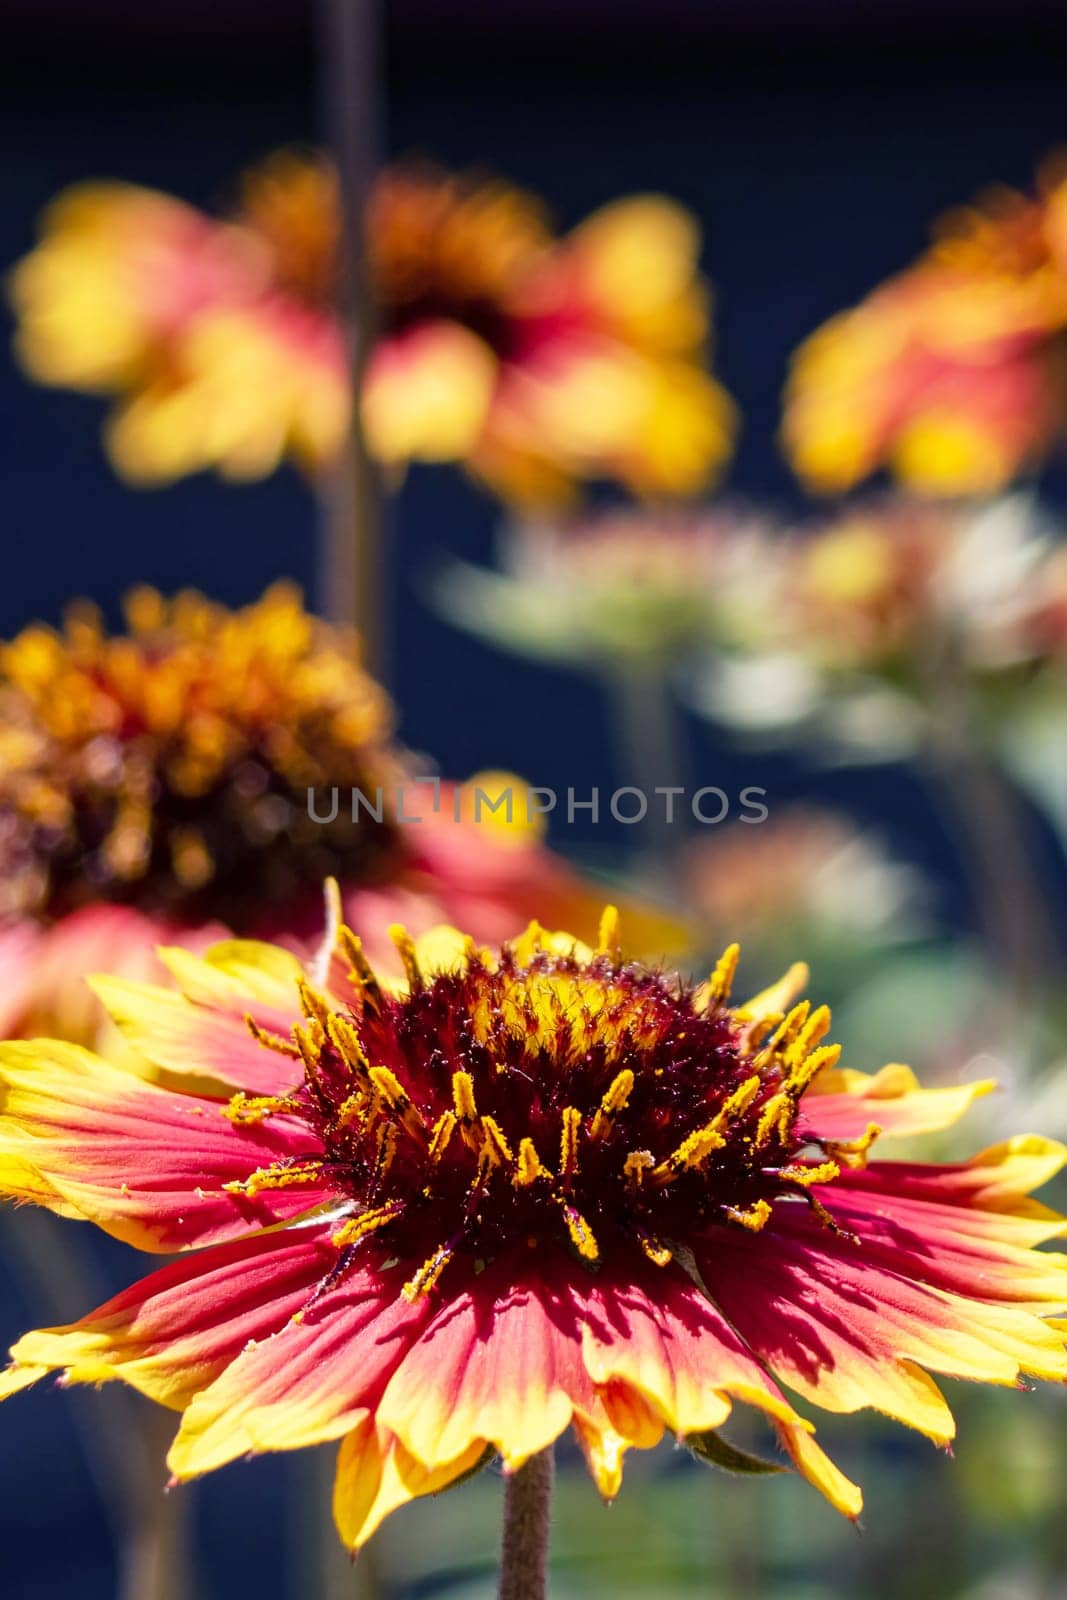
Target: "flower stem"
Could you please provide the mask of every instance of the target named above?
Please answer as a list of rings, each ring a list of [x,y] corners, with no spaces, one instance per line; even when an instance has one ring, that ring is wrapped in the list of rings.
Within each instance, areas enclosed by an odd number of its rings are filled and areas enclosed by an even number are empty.
[[[549,1448],[530,1458],[519,1470],[507,1476],[506,1483],[498,1600],[544,1600],[546,1592],[551,1500],[554,1471],[553,1451]]]
[[[679,715],[666,674],[656,665],[620,664],[604,676],[614,724],[618,784],[637,789],[646,798],[647,810],[637,829],[643,853],[638,872],[653,892],[679,891],[681,886],[675,882],[678,850],[684,835],[684,799],[667,809],[662,790],[674,787],[681,795],[686,785],[685,761]]]
[[[374,337],[375,307],[364,247],[364,218],[376,171],[382,136],[382,22],[380,0],[318,0],[319,83],[325,139],[338,168],[341,209],[339,307],[344,320],[353,398],[348,432],[340,460],[324,473],[320,488],[321,524],[319,586],[322,609],[332,622],[354,623],[361,633],[366,664],[380,677],[384,676],[388,649],[386,615],[389,597],[382,529],[382,505],[378,471],[368,452],[359,402],[367,359]]]

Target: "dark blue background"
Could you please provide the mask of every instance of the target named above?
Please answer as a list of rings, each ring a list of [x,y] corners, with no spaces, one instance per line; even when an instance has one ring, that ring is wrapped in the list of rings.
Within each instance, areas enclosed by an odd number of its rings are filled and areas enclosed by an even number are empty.
[[[915,10],[748,7],[745,27],[716,26],[716,8],[676,7],[671,25],[652,7],[619,6],[537,25],[533,11],[509,30],[504,7],[488,33],[449,24],[450,7],[403,9],[389,36],[388,146],[424,150],[449,163],[490,165],[544,194],[564,226],[625,191],[663,188],[691,206],[706,228],[706,264],[717,288],[717,368],[746,419],[730,489],[794,506],[799,498],[773,443],[787,354],[822,317],[850,302],[921,249],[929,219],[994,179],[1023,184],[1065,132],[1062,41],[1040,8],[942,6],[933,25]],[[272,146],[316,136],[310,29],[281,5],[258,33],[245,7],[230,16],[221,0],[199,34],[158,8],[143,32],[135,8],[106,7],[111,22],[128,8],[128,27],[96,26],[95,6],[49,6],[47,28],[29,11],[7,31],[0,131],[4,175],[0,222],[0,264],[11,263],[32,244],[36,212],[58,188],[83,177],[120,175],[209,203],[224,201],[232,175]],[[131,493],[112,477],[99,446],[100,403],[29,387],[0,356],[0,500],[4,518],[0,629],[5,635],[37,615],[55,620],[69,596],[89,593],[110,609],[131,581],[199,586],[230,602],[247,601],[282,572],[314,590],[315,509],[301,479],[287,471],[260,486],[233,489],[205,477],[160,493]],[[389,512],[399,590],[393,682],[405,737],[457,775],[488,764],[518,768],[542,785],[586,787],[613,777],[601,697],[588,681],[497,657],[450,630],[421,607],[409,578],[440,550],[488,556],[496,508],[456,474],[416,471]],[[91,1599],[113,1588],[112,1548],[64,1406],[45,1393],[11,1401],[0,1437],[0,1521],[7,1595]],[[271,1595],[286,1558],[288,1462],[230,1470],[200,1498],[210,1596]],[[903,849],[951,874],[951,851],[915,782],[877,772],[838,777],[837,796],[890,829]],[[738,761],[698,727],[690,728],[700,782],[766,782],[776,803],[808,786],[806,774],[785,760]],[[12,1281],[0,1283],[0,1347],[35,1315]],[[116,1284],[132,1273],[124,1250],[102,1246],[102,1268]]]

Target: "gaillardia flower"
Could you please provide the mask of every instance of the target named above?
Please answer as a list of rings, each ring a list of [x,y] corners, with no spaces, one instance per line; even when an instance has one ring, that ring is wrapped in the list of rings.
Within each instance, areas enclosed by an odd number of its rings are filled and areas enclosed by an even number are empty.
[[[234,612],[190,592],[167,601],[151,589],[136,590],[127,603],[128,632],[111,634],[88,605],[73,608],[62,631],[32,625],[0,652],[0,967],[5,979],[0,1021],[6,1034],[48,1031],[89,1038],[97,1012],[81,978],[100,967],[143,978],[160,976],[153,951],[161,941],[203,948],[228,931],[295,940],[319,935],[323,878],[339,880],[346,914],[377,958],[392,953],[385,931],[400,916],[416,931],[459,917],[481,938],[498,941],[522,929],[543,893],[559,916],[576,916],[591,936],[599,903],[519,820],[510,830],[458,813],[447,785],[434,812],[429,790],[412,789],[405,814],[422,820],[399,826],[397,796],[408,779],[408,758],[392,740],[392,709],[384,692],[361,668],[357,637],[307,615],[294,588],[278,584],[254,604]],[[662,940],[668,924],[653,916],[648,933]],[[365,798],[353,815],[350,794]]]
[[[596,949],[536,926],[493,952],[446,927],[417,942],[394,929],[405,979],[379,980],[358,941],[343,928],[309,974],[285,951],[230,942],[204,957],[167,953],[182,992],[105,979],[97,987],[138,1055],[168,1070],[164,1088],[74,1046],[39,1040],[3,1046],[0,1178],[8,1194],[96,1224],[133,1245],[183,1256],[70,1326],[30,1333],[17,1343],[2,1388],[9,1394],[55,1371],[71,1383],[121,1379],[183,1414],[168,1463],[179,1480],[248,1454],[340,1440],[334,1510],[344,1544],[357,1549],[393,1508],[454,1481],[496,1452],[510,1474],[572,1425],[602,1494],[617,1493],[626,1449],[651,1447],[667,1432],[712,1458],[724,1453],[715,1433],[738,1401],[761,1412],[800,1471],[849,1517],[860,1512],[861,1492],[827,1458],[787,1391],[834,1413],[873,1407],[947,1445],[954,1419],[931,1373],[1001,1384],[1067,1375],[1062,1324],[1044,1320],[1067,1310],[1064,1259],[1033,1248],[1063,1231],[1060,1219],[1027,1196],[1064,1162],[1064,1149],[1040,1138],[1016,1138],[954,1166],[870,1161],[875,1138],[945,1127],[988,1085],[921,1091],[903,1066],[868,1075],[839,1069],[825,1009],[794,1002],[804,968],[744,1006],[729,1003],[735,945],[700,987],[624,959],[610,909]]]
[[[336,213],[334,174],[315,163],[296,162],[276,173],[270,167],[249,182],[246,213],[224,222],[159,191],[114,181],[79,185],[58,196],[42,218],[42,241],[12,272],[9,289],[17,317],[16,353],[28,374],[40,382],[117,397],[104,434],[112,462],[127,481],[148,487],[209,467],[236,481],[266,476],[289,454],[311,471],[338,455],[348,424],[350,401],[343,328],[326,298],[336,258],[336,236],[321,236]]]
[[[730,822],[691,842],[685,853],[684,879],[693,905],[712,942],[730,928],[760,972],[781,970],[783,948],[795,949],[800,944],[834,971],[914,936],[923,926],[924,885],[917,869],[892,858],[878,834],[858,828],[844,813],[809,805],[794,805],[782,808],[756,828],[742,821]]]
[[[743,623],[745,609],[772,556],[764,530],[743,513],[725,507],[701,511],[678,507],[656,509],[627,507],[564,518],[530,517],[505,528],[496,569],[457,561],[443,567],[435,585],[439,603],[449,618],[497,644],[524,654],[582,664],[660,670],[684,660]]]
[[[875,290],[859,306],[830,319],[803,344],[795,356],[786,397],[783,438],[791,462],[804,481],[819,492],[840,492],[886,465],[907,485],[930,496],[996,493],[1020,473],[1039,465],[1064,429],[1063,382],[1067,312],[1067,256],[1063,244],[1067,191],[1062,171],[1048,169],[1034,198],[1004,188],[944,219],[929,250],[919,261]]]
[[[608,206],[560,241],[536,199],[503,182],[399,165],[382,173],[370,197],[364,229],[368,272],[379,331],[368,359],[362,403],[369,448],[388,467],[419,461],[463,463],[505,497],[525,501],[558,498],[583,477],[614,477],[641,494],[689,494],[703,487],[730,452],[734,422],[732,403],[706,369],[708,293],[697,272],[698,233],[685,210],[661,197],[639,197]],[[288,455],[313,472],[337,459],[350,418],[349,370],[338,289],[341,221],[337,176],[327,158],[282,150],[247,176],[235,214],[224,222],[156,192],[118,183],[82,186],[61,195],[45,215],[41,243],[15,268],[10,289],[18,318],[16,349],[26,370],[38,380],[118,396],[106,437],[116,468],[134,483],[162,483],[207,467],[237,479],[266,476]]]
[[[1055,549],[1045,514],[1026,497],[1017,493],[975,506],[887,496],[849,502],[833,516],[788,530],[767,552],[763,582],[774,603],[748,608],[743,629],[723,630],[700,690],[700,704],[739,727],[794,733],[805,726],[815,743],[839,753],[914,752],[944,713],[938,696],[949,683],[962,690],[987,735],[1010,725],[1034,697],[1034,676],[1049,663],[1056,591]]]

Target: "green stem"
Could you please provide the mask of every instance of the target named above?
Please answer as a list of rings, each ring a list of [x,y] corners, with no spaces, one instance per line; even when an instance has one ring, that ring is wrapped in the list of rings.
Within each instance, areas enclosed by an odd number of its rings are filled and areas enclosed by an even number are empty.
[[[551,1500],[554,1472],[553,1453],[551,1447],[533,1457],[506,1479],[504,1517],[498,1595],[498,1600],[543,1600],[546,1595]]]

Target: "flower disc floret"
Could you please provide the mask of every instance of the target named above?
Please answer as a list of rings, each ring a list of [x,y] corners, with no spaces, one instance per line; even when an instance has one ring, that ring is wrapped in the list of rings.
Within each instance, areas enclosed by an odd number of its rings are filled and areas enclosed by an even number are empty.
[[[838,1169],[832,1157],[807,1159],[808,1142],[797,1130],[799,1101],[813,1074],[837,1060],[838,1048],[821,1044],[830,1015],[805,1003],[748,1027],[727,1009],[736,948],[725,953],[710,984],[696,990],[675,977],[627,963],[610,946],[610,924],[601,950],[593,955],[546,936],[537,927],[495,956],[469,945],[446,970],[423,975],[410,942],[396,933],[412,980],[404,995],[388,994],[352,961],[358,1000],[340,1012],[307,986],[302,993],[306,1020],[294,1033],[305,1081],[273,1109],[301,1117],[321,1143],[324,1156],[299,1171],[331,1179],[358,1208],[336,1237],[354,1250],[373,1233],[413,1269],[405,1293],[426,1292],[459,1253],[488,1264],[510,1250],[568,1246],[590,1269],[633,1248],[662,1265],[708,1224],[725,1223],[760,1231],[777,1197],[815,1204],[809,1185],[831,1181]],[[292,1183],[297,1171],[287,1166],[250,1177],[251,1190]]]

